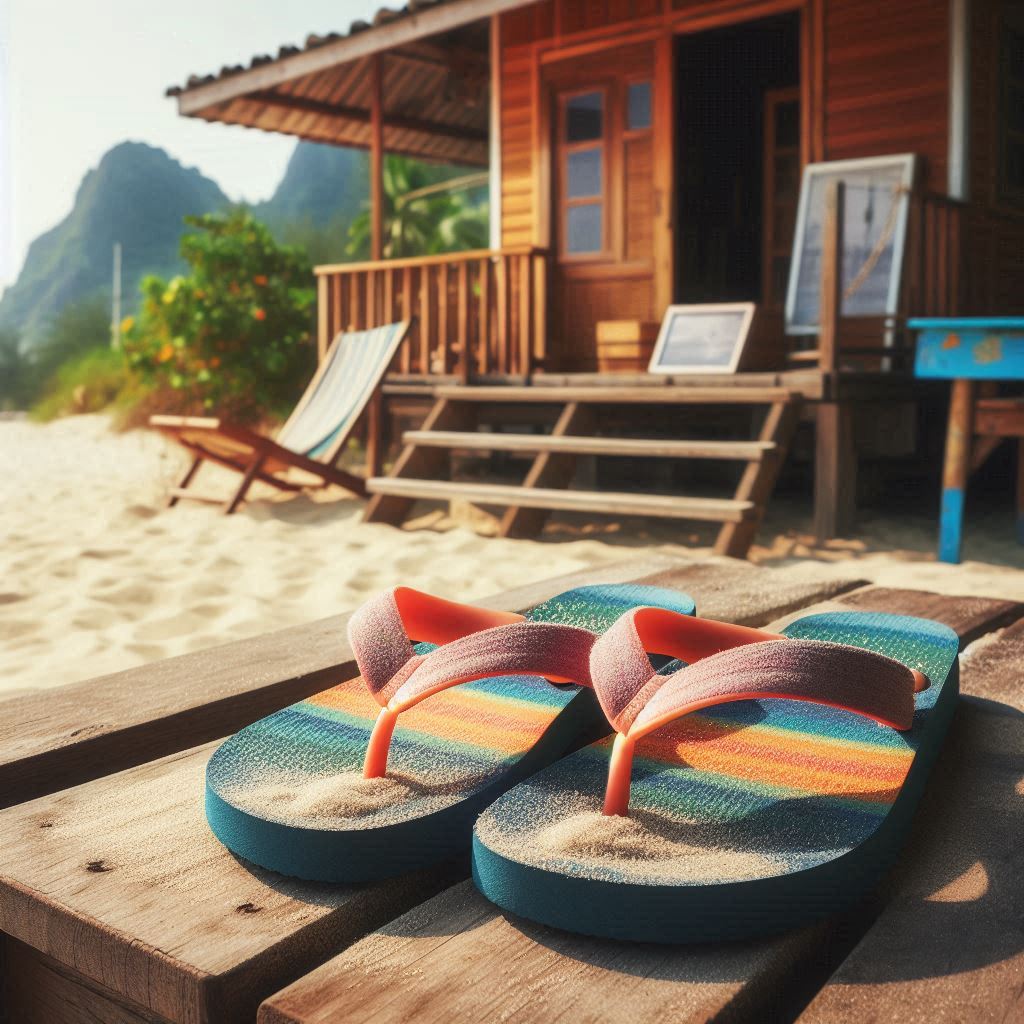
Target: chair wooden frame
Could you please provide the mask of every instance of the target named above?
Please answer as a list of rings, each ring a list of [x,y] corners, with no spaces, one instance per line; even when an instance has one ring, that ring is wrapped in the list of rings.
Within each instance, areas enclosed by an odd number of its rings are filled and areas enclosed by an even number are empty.
[[[295,469],[320,479],[318,486],[338,485],[361,497],[366,495],[365,480],[334,465],[348,439],[355,424],[370,402],[390,364],[390,359],[382,362],[374,387],[368,390],[351,417],[348,428],[341,430],[320,458],[312,458],[285,447],[272,438],[241,426],[223,421],[219,418],[170,415],[152,415],[150,425],[186,448],[194,458],[176,487],[172,488],[167,498],[167,507],[172,507],[182,499],[222,504],[224,514],[233,514],[245,498],[252,483],[259,481],[285,491],[299,491],[311,486],[283,478],[281,474]],[[227,500],[189,489],[200,467],[206,460],[236,471],[243,476],[239,486]],[[332,343],[300,400],[277,436],[284,436],[289,426],[301,417],[345,336],[340,333]],[[392,343],[392,356],[408,334],[410,321],[402,321]]]

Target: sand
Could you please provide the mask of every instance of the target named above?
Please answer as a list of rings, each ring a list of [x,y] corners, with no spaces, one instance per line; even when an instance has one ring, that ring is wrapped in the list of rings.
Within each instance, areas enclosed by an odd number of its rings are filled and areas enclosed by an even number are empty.
[[[224,518],[215,507],[188,503],[165,510],[162,496],[184,469],[185,454],[150,431],[114,432],[104,416],[77,416],[46,425],[0,419],[0,698],[69,683],[349,610],[374,592],[402,583],[465,601],[562,573],[622,560],[641,547],[659,546],[676,554],[704,557],[714,533],[665,523],[557,521],[541,541],[506,540],[479,535],[485,516],[462,520],[434,513],[399,529],[360,522],[362,503],[335,489],[314,495],[282,496],[259,486],[240,513]],[[862,539],[815,548],[806,535],[807,504],[774,503],[753,560],[778,567],[813,558],[825,573],[874,579],[885,584],[1024,599],[1024,559],[1013,539],[1009,497],[1005,508],[972,522],[964,566],[944,566],[933,561],[934,526],[924,514],[919,520],[866,519]],[[200,478],[203,489],[227,496],[235,477],[209,466]]]

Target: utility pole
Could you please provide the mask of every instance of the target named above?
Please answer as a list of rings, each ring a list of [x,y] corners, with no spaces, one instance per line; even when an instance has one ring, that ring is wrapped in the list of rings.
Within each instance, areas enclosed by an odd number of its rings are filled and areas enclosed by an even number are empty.
[[[121,350],[121,326],[122,246],[120,242],[115,242],[113,246],[113,287],[111,335],[111,347],[115,350]]]

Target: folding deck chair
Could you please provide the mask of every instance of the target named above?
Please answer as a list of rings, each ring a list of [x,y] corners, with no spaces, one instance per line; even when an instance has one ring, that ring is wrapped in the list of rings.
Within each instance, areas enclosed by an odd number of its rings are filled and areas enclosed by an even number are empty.
[[[368,330],[339,334],[333,341],[315,375],[288,420],[273,439],[243,427],[223,422],[218,418],[153,415],[149,424],[178,442],[195,455],[193,461],[179,484],[168,495],[168,507],[172,507],[182,498],[221,503],[221,498],[213,498],[188,489],[203,462],[207,460],[240,472],[242,480],[234,495],[224,503],[224,513],[231,514],[239,507],[252,483],[258,480],[285,491],[301,491],[306,485],[285,479],[281,474],[293,468],[320,478],[322,485],[337,484],[360,496],[366,495],[364,480],[333,466],[359,417],[379,385],[398,348],[408,333],[410,322],[404,321]]]

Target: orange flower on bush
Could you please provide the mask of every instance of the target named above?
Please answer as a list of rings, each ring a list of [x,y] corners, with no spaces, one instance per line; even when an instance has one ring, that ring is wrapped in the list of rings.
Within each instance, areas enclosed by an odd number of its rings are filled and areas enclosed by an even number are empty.
[[[210,359],[209,364],[210,367],[216,369],[221,365],[221,361],[220,357],[215,356]]]
[[[157,361],[161,363],[167,362],[172,359],[175,353],[174,347],[170,342],[165,342],[158,351],[157,357]]]
[[[267,315],[265,310],[261,308],[257,307],[253,313],[254,318],[260,321],[265,320]]]
[[[256,285],[261,286],[265,286],[268,284],[268,280],[267,275],[259,274],[254,276],[253,280]]]

